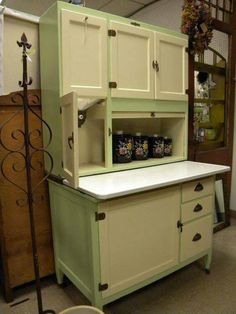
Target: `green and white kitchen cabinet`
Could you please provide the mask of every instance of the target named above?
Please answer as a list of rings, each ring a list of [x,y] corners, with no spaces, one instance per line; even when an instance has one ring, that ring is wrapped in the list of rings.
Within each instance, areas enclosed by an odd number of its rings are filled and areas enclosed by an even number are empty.
[[[209,271],[212,252],[213,217],[214,201],[214,178],[215,174],[228,171],[230,167],[185,161],[169,164],[97,175],[81,177],[78,190],[63,186],[52,181],[49,182],[56,269],[58,282],[62,283],[65,274],[95,306],[100,307],[112,301],[171,273],[205,255],[206,259],[205,269]]]
[[[228,171],[230,167],[196,163],[187,161],[188,104],[187,99],[187,39],[184,35],[158,27],[63,2],[56,2],[40,19],[40,46],[43,117],[52,129],[53,139],[48,149],[54,160],[52,178],[49,183],[56,270],[58,282],[62,283],[65,274],[95,306],[99,307],[150,283],[206,255],[206,269],[209,270],[211,260],[214,198],[214,176],[218,173]],[[112,134],[119,130],[132,134],[139,132],[149,135],[158,134],[172,138],[173,142],[172,156],[120,164],[113,163],[112,152]],[[45,131],[44,139],[49,135]]]
[[[63,2],[56,2],[40,19],[40,48],[41,80],[43,115],[50,125],[53,133],[53,140],[49,148],[55,162],[53,171],[54,175],[63,177],[70,172],[76,177],[94,174],[180,161],[187,159],[187,130],[188,126],[187,83],[187,66],[188,56],[186,49],[188,42],[185,35],[158,27],[142,23],[138,23],[128,19]],[[112,133],[121,129],[129,133],[141,132],[150,135],[156,133],[171,137],[173,141],[173,155],[167,158],[146,160],[140,163],[139,161],[121,165],[113,164],[112,159]],[[86,111],[86,118],[84,123],[78,128],[78,117],[82,117]],[[74,181],[73,186],[77,187]]]

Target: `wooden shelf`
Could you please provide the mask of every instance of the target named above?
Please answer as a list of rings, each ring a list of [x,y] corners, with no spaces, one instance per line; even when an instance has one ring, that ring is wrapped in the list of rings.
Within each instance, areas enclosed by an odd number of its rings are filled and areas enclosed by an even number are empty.
[[[194,62],[194,70],[197,71],[205,72],[210,73],[219,74],[223,76],[227,75],[226,74],[226,69],[221,67],[219,67],[215,65],[206,64],[198,62]]]

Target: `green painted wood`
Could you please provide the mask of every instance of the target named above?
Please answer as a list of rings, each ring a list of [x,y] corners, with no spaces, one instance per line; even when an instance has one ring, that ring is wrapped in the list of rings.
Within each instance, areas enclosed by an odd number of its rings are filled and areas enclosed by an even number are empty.
[[[51,181],[49,182],[53,232],[53,236],[57,277],[58,282],[62,283],[64,273],[73,283],[88,299],[93,305],[101,309],[104,305],[130,293],[151,283],[166,276],[179,269],[205,256],[205,269],[210,269],[212,254],[212,248],[200,253],[165,271],[115,294],[107,298],[103,298],[101,293],[98,289],[99,282],[101,284],[100,263],[99,236],[99,223],[95,221],[95,212],[99,210],[99,202],[92,197],[88,197],[82,193]]]
[[[47,12],[47,13],[40,18],[40,59],[41,77],[42,115],[45,121],[48,123],[52,130],[53,136],[52,141],[48,148],[49,153],[53,156],[54,165],[53,172],[56,176],[62,176],[62,168],[61,161],[62,163],[61,126],[61,120],[59,108],[59,88],[60,84],[59,61],[59,45],[60,45],[58,33],[57,5],[53,5]],[[43,134],[44,136],[44,146],[48,141],[48,133],[45,127]],[[45,158],[45,163],[46,169],[50,169],[47,162],[47,158]]]
[[[55,246],[55,256],[56,272],[63,272],[81,291],[86,297],[90,299],[94,292],[94,278],[93,265],[94,257],[92,253],[93,249],[91,225],[91,214],[95,218],[95,213],[97,209],[96,203],[90,201],[83,197],[80,197],[69,190],[64,189],[64,187],[50,182],[49,185],[52,217],[53,233],[53,238]]]
[[[187,113],[188,109],[187,102],[181,101],[175,101],[157,100],[153,100],[133,99],[129,99],[115,98],[111,100],[111,103],[112,111],[120,111],[149,112],[182,112]]]

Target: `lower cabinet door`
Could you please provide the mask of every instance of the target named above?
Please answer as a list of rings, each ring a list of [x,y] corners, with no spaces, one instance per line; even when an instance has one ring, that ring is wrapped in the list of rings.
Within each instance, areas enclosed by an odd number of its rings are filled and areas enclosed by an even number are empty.
[[[177,228],[177,223],[180,212],[180,188],[176,186],[170,188],[147,192],[104,202],[100,206],[100,210],[105,213],[105,219],[99,222],[100,260],[101,258],[101,281],[108,284],[108,289],[102,292],[103,297],[107,297],[134,285],[166,270],[178,264],[179,242],[179,232]]]
[[[183,230],[181,234],[181,241],[180,260],[181,262],[186,260],[212,247],[212,240],[213,228],[212,224],[213,222],[213,218],[211,214],[206,216],[183,226]]]

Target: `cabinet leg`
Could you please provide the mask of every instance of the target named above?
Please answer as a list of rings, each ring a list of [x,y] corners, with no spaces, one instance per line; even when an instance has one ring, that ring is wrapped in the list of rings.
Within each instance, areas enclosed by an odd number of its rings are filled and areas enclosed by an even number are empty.
[[[210,267],[212,259],[212,251],[211,251],[206,255],[205,266],[205,272],[208,274],[210,274]]]
[[[5,287],[4,292],[5,301],[8,303],[12,302],[14,300],[13,295],[13,290],[11,288],[7,287]]]
[[[56,270],[57,283],[60,285],[63,283],[64,279],[64,274],[58,267]]]

